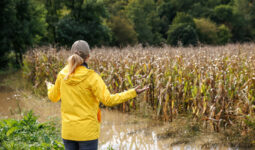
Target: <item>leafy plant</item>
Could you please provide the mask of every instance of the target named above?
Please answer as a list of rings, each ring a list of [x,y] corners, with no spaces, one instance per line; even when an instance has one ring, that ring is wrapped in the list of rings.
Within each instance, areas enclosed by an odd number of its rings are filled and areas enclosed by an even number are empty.
[[[177,13],[177,14],[173,21],[172,25],[169,26],[168,34],[167,43],[175,46],[180,45],[179,42],[181,42],[181,45],[186,46],[193,45],[197,45],[198,39],[197,33],[193,19],[190,15],[183,13]]]
[[[64,149],[63,143],[59,141],[61,140],[59,131],[54,127],[56,126],[52,123],[39,123],[36,116],[34,116],[33,112],[29,111],[23,118],[22,120],[7,119],[3,120],[0,121],[0,149],[6,149],[10,150],[17,149],[21,150],[32,149]]]
[[[217,44],[217,29],[218,31],[216,24],[208,19],[202,18],[200,19],[194,19],[196,26],[197,31],[198,33],[199,41],[203,43],[210,44]]]

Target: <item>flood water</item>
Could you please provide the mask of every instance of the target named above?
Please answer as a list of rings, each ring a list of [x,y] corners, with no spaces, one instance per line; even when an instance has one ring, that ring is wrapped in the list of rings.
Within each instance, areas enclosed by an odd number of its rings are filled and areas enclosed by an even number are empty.
[[[233,148],[227,147],[220,145],[214,145],[210,147],[204,148],[203,149],[202,144],[206,143],[210,143],[210,137],[204,137],[196,140],[191,143],[187,144],[173,144],[178,142],[178,139],[170,138],[159,138],[161,134],[166,132],[170,125],[169,123],[164,123],[142,118],[127,114],[116,111],[104,110],[102,112],[102,117],[103,121],[101,126],[101,130],[100,143],[99,145],[102,150],[110,146],[114,149],[119,150],[198,150],[202,149],[219,150],[228,150],[239,149],[237,148]]]
[[[101,134],[99,140],[99,150],[106,150],[109,146],[116,150],[183,150],[198,150],[202,149],[219,150],[229,150],[240,149],[238,148],[232,148],[216,144],[206,148],[202,147],[202,144],[206,143],[210,143],[211,137],[204,137],[200,138],[188,143],[180,142],[176,139],[172,137],[173,138],[164,137],[163,139],[160,135],[164,134],[169,128],[170,123],[166,123],[160,122],[154,120],[143,118],[132,115],[114,110],[103,109],[102,113]],[[32,109],[39,118],[40,122],[47,121],[53,118],[60,120],[60,103],[52,103],[45,99],[40,98],[33,96],[29,94],[25,94],[19,91],[13,90],[4,86],[0,86],[0,119],[7,118],[14,118],[19,119],[23,111]]]
[[[17,98],[18,100],[18,95],[16,95],[14,91],[12,89],[2,86],[0,86],[0,111],[1,109],[0,114],[0,118],[6,118],[12,116],[16,115],[15,114],[15,112],[20,111],[18,110],[19,106],[18,106],[19,104]]]

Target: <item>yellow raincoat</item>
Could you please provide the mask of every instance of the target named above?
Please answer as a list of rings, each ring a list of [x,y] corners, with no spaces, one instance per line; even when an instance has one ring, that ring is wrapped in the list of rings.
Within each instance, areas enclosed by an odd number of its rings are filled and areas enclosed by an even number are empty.
[[[135,89],[131,89],[122,93],[111,95],[101,77],[94,71],[83,66],[77,67],[74,73],[70,75],[68,79],[64,81],[64,77],[68,74],[68,66],[62,69],[58,75],[56,80],[55,85],[48,86],[48,97],[51,101],[56,102],[61,99],[61,105],[62,127],[62,138],[68,140],[81,141],[94,140],[99,138],[100,130],[100,123],[99,121],[101,116],[99,106],[99,102],[101,102],[107,106],[111,106],[122,103],[137,96]]]

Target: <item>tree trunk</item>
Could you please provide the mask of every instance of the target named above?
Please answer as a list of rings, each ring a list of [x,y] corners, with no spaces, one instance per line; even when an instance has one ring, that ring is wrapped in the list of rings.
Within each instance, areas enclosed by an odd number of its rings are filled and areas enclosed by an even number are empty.
[[[20,64],[18,65],[23,66],[23,55],[21,49],[19,52],[19,60]]]
[[[15,59],[17,65],[22,66],[23,66],[23,56],[21,48],[19,48],[19,46],[15,44],[14,47],[15,53],[15,57],[16,61]]]
[[[19,64],[19,59],[18,54],[15,50],[15,60],[16,64]]]

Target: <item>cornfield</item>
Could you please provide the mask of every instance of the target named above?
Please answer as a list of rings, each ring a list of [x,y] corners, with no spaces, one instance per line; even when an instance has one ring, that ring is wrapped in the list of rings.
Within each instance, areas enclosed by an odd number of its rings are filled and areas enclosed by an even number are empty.
[[[172,121],[177,116],[181,114],[191,114],[195,118],[202,121],[216,131],[219,131],[220,127],[226,127],[239,124],[241,130],[255,130],[255,121],[254,117],[255,109],[255,44],[236,44],[231,45],[216,47],[207,46],[203,47],[192,47],[182,48],[168,47],[158,48],[148,47],[144,48],[139,46],[120,49],[116,48],[95,48],[92,52],[91,57],[88,63],[90,67],[100,74],[112,93],[120,92],[139,85],[149,85],[149,90],[143,96],[139,96],[136,100],[131,100],[116,107],[125,112],[129,111],[132,109],[139,111],[143,107],[148,106],[155,116],[159,119],[167,121]],[[46,94],[45,80],[54,81],[58,73],[65,64],[66,58],[71,54],[68,51],[42,47],[30,51],[25,55],[23,71],[24,77],[30,81],[34,87],[36,93],[44,95]],[[138,105],[142,103],[146,105]]]

